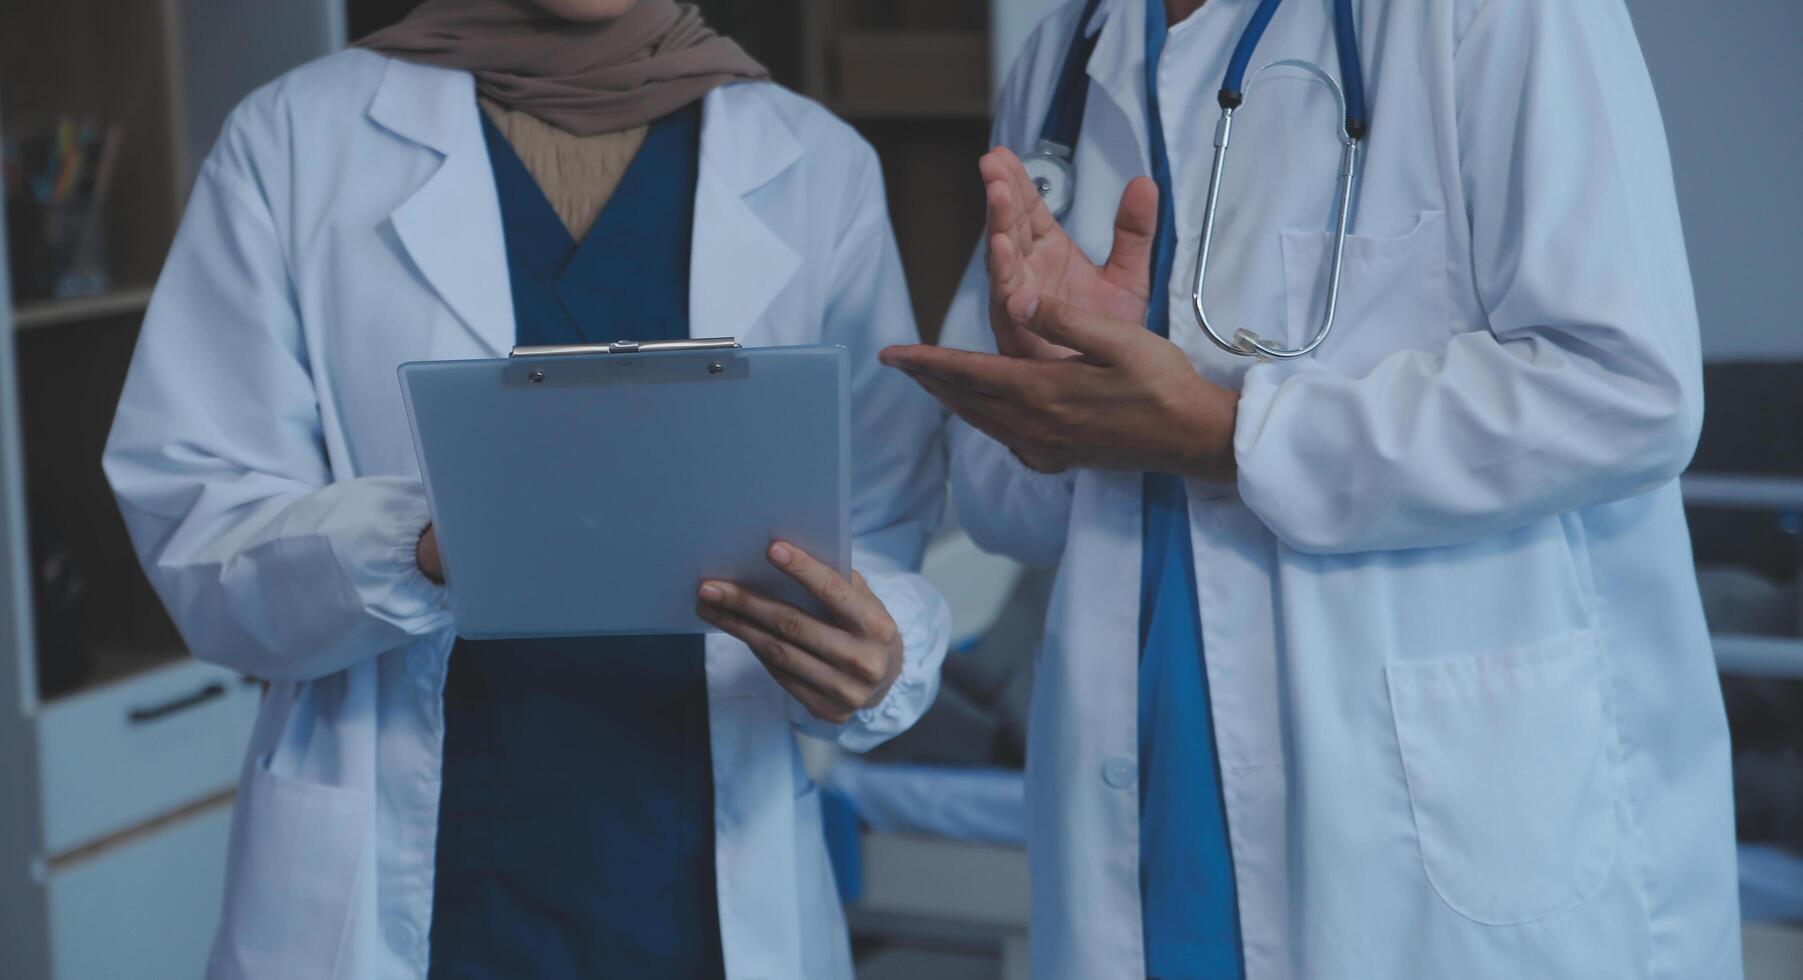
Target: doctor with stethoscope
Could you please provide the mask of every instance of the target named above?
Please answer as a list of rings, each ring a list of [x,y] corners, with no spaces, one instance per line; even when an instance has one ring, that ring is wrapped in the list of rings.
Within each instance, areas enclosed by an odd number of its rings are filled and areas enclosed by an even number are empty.
[[[1050,978],[1423,978],[1727,978],[1741,975],[1727,733],[1675,478],[1691,456],[1702,414],[1698,329],[1661,119],[1623,0],[1093,0],[1067,4],[1030,38],[1000,97],[993,151],[982,159],[989,227],[944,329],[949,349],[904,346],[883,354],[952,410],[954,504],[973,539],[992,551],[1060,566],[1037,674],[1028,754],[1034,976]]]

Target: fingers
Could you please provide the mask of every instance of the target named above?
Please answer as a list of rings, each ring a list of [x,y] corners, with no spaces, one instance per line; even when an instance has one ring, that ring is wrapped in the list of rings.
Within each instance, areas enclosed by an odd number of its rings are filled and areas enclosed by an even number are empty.
[[[1129,182],[1123,193],[1115,220],[1113,245],[1103,274],[1121,288],[1129,290],[1143,299],[1150,293],[1152,255],[1156,238],[1159,202],[1157,184],[1149,178],[1139,177]]]
[[[1033,247],[1033,237],[1028,215],[1027,202],[1020,195],[1020,187],[1015,180],[1006,158],[993,151],[979,159],[979,171],[985,181],[985,192],[988,209],[987,226],[990,234],[1006,234],[1023,255],[1031,255]]]
[[[1036,306],[1037,291],[1033,286],[1033,271],[1027,259],[1033,247],[1033,240],[1024,218],[1025,211],[1018,199],[1018,190],[1007,173],[1003,158],[992,153],[979,160],[979,171],[984,175],[986,199],[988,205],[984,254],[988,277],[991,322],[999,352],[1016,356],[1037,356],[1043,353],[1044,343],[1018,326]]]
[[[1024,324],[1026,328],[1052,344],[1065,346],[1080,352],[1091,361],[1102,364],[1114,364],[1127,354],[1132,343],[1146,333],[1142,325],[1098,315],[1051,297],[1043,297],[1039,303],[1035,315]]]
[[[1000,443],[1027,467],[1043,474],[1059,474],[1069,467],[1069,463],[1050,450],[1029,443],[1002,414],[986,410],[986,404],[1007,408],[1006,402],[953,387],[924,376],[914,379],[952,413],[978,432]]]
[[[1031,372],[1045,364],[1004,356],[920,345],[889,347],[878,356],[883,364],[915,374],[927,374],[961,387],[1004,398],[1020,397],[1029,382]]]
[[[990,237],[986,251],[991,300],[1016,323],[1029,318],[1037,302],[1037,292],[1030,283],[1025,262],[1012,238],[1005,234],[998,233]]]
[[[701,586],[700,597],[703,602],[749,621],[764,631],[806,651],[835,651],[849,639],[842,630],[821,621],[794,607],[732,584],[709,580]]]
[[[861,706],[865,695],[854,688],[872,685],[883,677],[882,651],[874,644],[886,645],[894,638],[895,628],[883,612],[884,626],[875,637],[861,631],[857,636],[824,622],[792,606],[729,583],[709,581],[702,585],[698,613],[724,630],[730,620],[738,620],[741,627],[749,627],[780,644],[785,649],[765,651],[770,657],[783,661],[789,672],[805,677],[833,696],[848,691]],[[791,651],[823,669],[785,661]],[[847,681],[854,687],[841,689],[841,681]]]
[[[878,599],[865,588],[855,587],[829,565],[816,559],[800,548],[786,542],[778,541],[770,546],[766,555],[771,563],[804,587],[843,624],[853,628],[861,635],[888,644],[895,625]]]
[[[443,567],[434,525],[428,524],[421,534],[416,547],[416,564],[420,571],[433,583],[442,585],[444,581]]]
[[[1067,355],[1023,327],[1037,309],[1040,294],[1026,262],[1009,236],[998,233],[992,237],[986,250],[990,285],[990,319],[998,353],[1018,357],[1051,359]]]
[[[970,425],[1004,445],[1015,446],[1020,441],[1016,432],[990,404],[1006,405],[998,400],[952,386],[926,375],[913,375],[913,379],[948,410]]]
[[[835,724],[844,723],[862,704],[861,691],[851,677],[782,639],[753,621],[705,601],[697,606],[697,614],[707,622],[744,643],[778,683],[817,717]]]
[[[921,374],[913,378],[947,409],[971,426],[1007,448],[1029,468],[1042,473],[1057,473],[1066,470],[1069,464],[1050,450],[1036,443],[1032,445],[1006,417],[1011,406],[1004,401],[954,387]]]
[[[1058,229],[1058,223],[1034,185],[1021,160],[1013,151],[1004,146],[998,146],[990,152],[999,158],[1006,175],[1013,185],[1024,212],[1024,218],[1032,237],[1036,239]]]
[[[884,364],[903,370],[946,409],[977,430],[1005,446],[1031,468],[1046,473],[1060,472],[1072,465],[1067,451],[1051,433],[1059,431],[1058,422],[1036,424],[1030,412],[1021,426],[1021,397],[997,397],[940,375],[957,373],[943,365],[944,355],[966,353],[919,345],[886,348],[880,356]],[[1096,368],[1072,361],[1027,361],[1028,371],[1092,371]],[[1009,360],[991,355],[975,355],[994,360]],[[938,372],[928,369],[938,365]]]
[[[922,344],[908,344],[904,345],[892,345],[881,350],[878,355],[879,362],[888,367],[907,371],[909,365],[914,363],[917,357],[930,355],[926,353],[938,348],[933,345]]]
[[[819,718],[841,724],[855,711],[879,700],[899,668],[902,642],[896,626],[861,575],[854,572],[848,580],[801,549],[782,541],[770,548],[770,561],[800,582],[853,628],[850,633],[788,605],[729,583],[708,580],[702,584],[696,613],[704,620],[745,643],[776,680]]]

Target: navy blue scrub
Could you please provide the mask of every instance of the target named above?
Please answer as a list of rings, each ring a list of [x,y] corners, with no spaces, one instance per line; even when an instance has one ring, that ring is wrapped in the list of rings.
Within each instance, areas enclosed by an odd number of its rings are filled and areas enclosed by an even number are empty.
[[[1139,694],[1142,912],[1147,974],[1157,980],[1240,980],[1243,970],[1233,868],[1212,725],[1185,488],[1179,476],[1149,473],[1144,476],[1143,497]],[[1169,292],[1175,249],[1172,177],[1158,103],[1157,70],[1168,30],[1163,0],[1147,0],[1145,79],[1152,174],[1160,193],[1148,327],[1165,336],[1169,328]]]
[[[444,702],[445,730],[430,968],[432,980],[604,977],[723,977],[714,864],[713,790],[703,642],[701,636],[459,642],[451,655]],[[520,345],[687,338],[690,244],[699,153],[699,104],[658,120],[583,242],[575,242],[504,137],[482,118],[500,202]]]

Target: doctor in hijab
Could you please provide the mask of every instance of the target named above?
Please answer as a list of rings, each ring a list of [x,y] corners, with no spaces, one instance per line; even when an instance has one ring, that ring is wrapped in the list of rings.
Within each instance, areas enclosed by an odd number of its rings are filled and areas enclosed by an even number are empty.
[[[818,796],[796,754],[797,728],[861,751],[906,728],[932,700],[950,625],[945,603],[914,572],[942,506],[944,467],[934,403],[876,361],[875,350],[916,337],[873,150],[822,108],[775,85],[737,45],[670,0],[428,0],[403,22],[273,82],[237,107],[204,167],[149,309],[104,463],[146,570],[196,656],[272,681],[243,769],[229,858],[228,896],[208,975],[216,978],[851,977],[846,935],[822,839]],[[455,637],[394,369],[408,360],[499,356],[515,345],[598,342],[731,335],[750,345],[837,343],[852,351],[854,566],[849,581],[795,547],[774,541],[766,558],[817,594],[831,615],[817,619],[726,582],[696,583],[698,611],[722,632],[701,636],[463,643]]]

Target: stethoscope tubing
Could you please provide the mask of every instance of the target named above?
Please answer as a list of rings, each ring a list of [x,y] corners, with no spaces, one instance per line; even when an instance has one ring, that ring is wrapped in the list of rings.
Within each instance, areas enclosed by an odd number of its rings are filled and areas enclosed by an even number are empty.
[[[1299,348],[1275,346],[1247,329],[1237,329],[1229,340],[1209,322],[1205,300],[1207,267],[1212,248],[1220,188],[1231,135],[1233,115],[1244,102],[1247,85],[1245,75],[1255,48],[1283,0],[1261,0],[1232,54],[1218,99],[1222,111],[1216,130],[1211,171],[1192,282],[1192,310],[1203,333],[1220,349],[1236,355],[1288,359],[1305,356],[1316,350],[1329,336],[1336,320],[1351,207],[1360,164],[1360,143],[1369,125],[1362,70],[1350,0],[1335,0],[1335,42],[1345,81],[1344,88],[1316,64],[1291,60],[1272,62],[1258,73],[1276,67],[1294,67],[1313,73],[1330,87],[1340,104],[1342,120],[1342,151],[1336,190],[1336,229],[1324,319],[1309,341]]]
[[[1336,195],[1336,229],[1323,323],[1307,344],[1298,348],[1282,348],[1269,343],[1250,331],[1238,329],[1231,340],[1222,336],[1209,321],[1205,300],[1206,272],[1212,246],[1220,190],[1235,109],[1224,107],[1216,129],[1213,159],[1191,290],[1192,310],[1202,331],[1219,349],[1238,355],[1287,359],[1309,355],[1325,341],[1335,323],[1342,276],[1345,242],[1349,227],[1352,199],[1360,167],[1360,142],[1341,132],[1342,149]],[[1259,73],[1275,68],[1292,68],[1309,72],[1328,85],[1342,105],[1345,97],[1337,83],[1318,66],[1299,60],[1281,60],[1265,66]]]
[[[1216,128],[1212,166],[1193,279],[1192,308],[1200,327],[1213,343],[1232,354],[1285,359],[1310,354],[1325,341],[1335,322],[1351,208],[1361,162],[1361,143],[1369,130],[1369,113],[1351,0],[1334,0],[1334,37],[1344,85],[1312,63],[1290,60],[1269,63],[1252,78],[1274,67],[1295,66],[1316,75],[1334,91],[1342,116],[1342,151],[1336,197],[1336,230],[1324,321],[1309,342],[1300,348],[1280,348],[1241,328],[1231,340],[1222,336],[1208,320],[1204,301],[1207,270],[1234,113],[1243,105],[1249,84],[1245,77],[1259,43],[1283,0],[1260,0],[1233,50],[1218,96],[1222,114]],[[1100,0],[1088,0],[1081,12],[1071,45],[1067,50],[1037,149],[1026,159],[1030,174],[1060,221],[1072,198],[1075,177],[1072,161],[1087,94],[1087,61],[1095,41],[1087,31]]]

